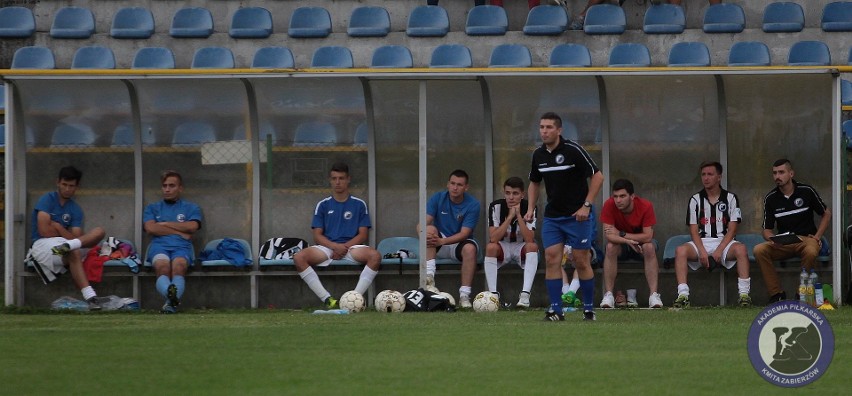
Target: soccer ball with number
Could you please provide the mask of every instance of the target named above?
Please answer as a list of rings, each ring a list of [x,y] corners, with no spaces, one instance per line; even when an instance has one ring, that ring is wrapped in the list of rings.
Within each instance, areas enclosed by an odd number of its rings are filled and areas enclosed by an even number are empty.
[[[366,303],[364,298],[359,292],[352,290],[353,291],[348,291],[342,295],[339,301],[339,308],[346,309],[353,313],[363,311],[366,307]]]
[[[382,290],[376,297],[374,306],[378,312],[402,312],[405,308],[405,300],[400,292],[389,290]]]
[[[456,306],[456,302],[453,296],[450,294],[446,292],[438,292],[437,294],[449,300],[450,306],[451,304],[454,308]]]
[[[472,304],[474,311],[479,312],[494,312],[498,310],[500,306],[499,300],[496,294],[487,291],[483,291],[476,295]]]

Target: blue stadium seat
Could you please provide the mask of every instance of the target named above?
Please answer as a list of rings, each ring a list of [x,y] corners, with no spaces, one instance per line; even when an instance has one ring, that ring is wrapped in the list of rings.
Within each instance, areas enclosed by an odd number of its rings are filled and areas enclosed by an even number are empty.
[[[297,126],[294,136],[293,146],[328,146],[337,144],[337,130],[333,125],[326,122],[310,121],[312,122],[305,122]]]
[[[500,44],[492,50],[489,66],[493,68],[514,67],[530,67],[532,63],[530,51],[526,46],[519,44]]]
[[[90,126],[83,124],[73,123],[71,124],[63,124],[55,128],[51,141],[51,147],[66,148],[75,148],[90,147],[94,145],[96,139],[96,135]]]
[[[55,15],[50,32],[50,36],[54,38],[82,39],[86,39],[95,33],[95,22],[93,14],[89,9],[80,7],[66,7],[60,9]]]
[[[379,6],[364,6],[353,9],[350,19],[347,32],[350,37],[386,37],[390,30],[390,19],[388,11],[384,8]]]
[[[0,124],[0,147],[5,147],[5,124]]]
[[[587,11],[583,28],[585,34],[623,34],[626,28],[626,17],[623,9],[619,6],[612,4],[599,4],[591,6]]]
[[[201,260],[201,267],[223,267],[236,266],[224,259],[215,259]],[[243,249],[243,253],[247,259],[253,261],[252,249],[247,241],[243,239],[230,238],[240,243]],[[203,249],[203,251],[215,251],[223,239],[215,239],[208,242]],[[250,268],[251,264],[246,265],[236,265],[240,267],[246,266]]]
[[[196,50],[192,60],[191,68],[234,68],[235,66],[234,56],[230,49],[222,47],[205,47]]]
[[[850,48],[850,50],[847,62],[848,62],[848,65],[852,65],[852,48]]]
[[[540,5],[534,7],[529,11],[523,31],[524,35],[560,35],[567,29],[569,18],[564,7],[556,5]]]
[[[842,127],[844,137],[846,142],[846,146],[847,150],[852,150],[852,120],[847,120],[843,122]]]
[[[113,147],[129,147],[133,146],[135,141],[134,134],[131,123],[123,123],[114,129],[112,144]],[[151,131],[151,126],[142,126],[142,142],[143,146],[153,146],[156,142],[156,138]]]
[[[212,15],[208,9],[201,7],[189,7],[178,10],[174,15],[170,29],[170,36],[177,38],[208,38],[213,32],[213,20]]]
[[[674,260],[677,247],[681,245],[690,241],[692,236],[688,235],[676,235],[671,237],[666,241],[663,254],[662,261],[665,268],[670,268],[674,266]]]
[[[419,265],[419,239],[412,237],[389,237],[380,241],[377,246],[377,250],[382,258],[382,265],[392,265],[396,264],[411,265]],[[401,250],[404,250],[413,255],[408,258],[385,258],[386,255],[391,254],[395,254]]]
[[[799,32],[803,30],[805,21],[803,9],[799,4],[792,2],[774,2],[768,4],[764,9],[762,30],[769,33],[790,32]]]
[[[840,1],[838,2],[833,2],[825,5],[821,21],[821,26],[824,31],[829,32],[843,32],[852,31],[852,2],[846,1]]]
[[[435,48],[432,53],[430,63],[430,67],[435,68],[467,68],[472,67],[472,59],[470,51],[466,46],[458,44],[442,44]]]
[[[54,55],[50,49],[46,47],[32,46],[19,48],[15,51],[11,67],[13,69],[55,69],[55,64]]]
[[[743,31],[745,26],[745,14],[741,6],[733,3],[721,3],[709,6],[705,11],[703,23],[703,31],[706,33],[739,33]]]
[[[712,65],[708,47],[702,42],[679,42],[672,46],[669,56],[668,66],[673,67],[704,67]]]
[[[311,68],[353,68],[354,66],[353,58],[351,52],[347,47],[335,46],[325,46],[316,49],[312,57]]]
[[[842,78],[841,83],[841,101],[843,106],[852,106],[852,81],[847,80]]]
[[[175,59],[173,53],[169,48],[161,47],[147,47],[145,48],[140,48],[136,53],[131,67],[134,69],[171,69],[175,68]]]
[[[368,130],[366,122],[361,122],[356,129],[356,131],[353,140],[353,144],[357,146],[363,146],[367,144],[368,140]]]
[[[114,16],[110,32],[111,38],[126,39],[147,39],[151,37],[154,31],[155,24],[152,12],[146,8],[142,7],[127,7],[119,10]]]
[[[189,121],[180,125],[175,129],[172,141],[172,146],[181,147],[188,147],[199,146],[204,143],[212,142],[216,141],[216,135],[213,126],[204,122]]]
[[[16,6],[0,7],[0,38],[27,38],[32,36],[35,31],[35,20],[32,11],[28,8]]]
[[[72,61],[71,68],[74,69],[115,69],[115,58],[113,52],[110,48],[99,46],[87,46],[80,48],[76,51]]]
[[[791,47],[788,59],[788,65],[795,66],[825,66],[831,64],[831,58],[829,49],[826,44],[820,41],[799,41]]]
[[[648,49],[645,45],[636,43],[620,43],[613,47],[610,53],[608,66],[613,67],[647,67],[651,65],[650,53]]]
[[[678,5],[668,4],[651,5],[647,10],[644,17],[643,31],[647,34],[679,34],[683,32],[685,28],[685,15],[682,7]]]
[[[260,126],[259,133],[261,142],[265,142],[268,136],[272,136],[272,142],[276,142],[279,141],[275,128],[269,121],[261,121]],[[240,123],[234,130],[233,140],[247,140],[245,129],[246,125],[244,123]]]
[[[433,6],[425,5],[416,7],[410,12],[406,34],[412,37],[443,37],[449,32],[449,18],[446,10],[439,6]]]
[[[468,13],[465,31],[467,35],[473,36],[492,35],[504,35],[508,28],[508,19],[504,8],[492,5],[479,5],[472,8]]]
[[[5,85],[1,84],[0,85],[0,110],[5,110],[6,98],[5,89]]]
[[[229,30],[230,37],[235,38],[267,38],[273,33],[273,21],[271,13],[265,8],[261,7],[247,7],[238,9],[234,12]]]
[[[728,66],[769,66],[771,63],[771,58],[768,47],[764,43],[756,41],[750,41],[746,42],[740,42],[736,43],[731,47],[728,60]]]
[[[407,47],[395,45],[386,45],[376,49],[373,54],[371,66],[373,68],[409,68],[413,67],[413,62],[411,52]]]
[[[299,7],[294,10],[291,16],[288,35],[295,38],[323,38],[328,36],[332,30],[330,14],[324,7]]]
[[[251,67],[254,68],[294,68],[295,66],[294,58],[291,51],[285,47],[264,47],[258,49],[255,53]]]
[[[560,44],[553,48],[550,58],[550,67],[587,67],[591,66],[591,58],[589,49],[581,44]]]

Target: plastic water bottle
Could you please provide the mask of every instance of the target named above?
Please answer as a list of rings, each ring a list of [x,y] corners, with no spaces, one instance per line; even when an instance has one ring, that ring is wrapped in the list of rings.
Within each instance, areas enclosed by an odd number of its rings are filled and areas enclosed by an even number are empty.
[[[813,306],[818,307],[819,305],[816,301],[816,286],[819,282],[818,279],[818,275],[813,268],[811,269],[809,277],[809,282],[811,290],[813,290],[811,293],[812,296],[810,301]]]
[[[815,305],[815,296],[814,283],[816,280],[816,275],[812,269],[806,284],[806,303],[813,306]]]
[[[822,306],[825,301],[823,291],[823,285],[820,283],[816,283],[815,288],[815,303],[817,307],[818,307]]]
[[[317,310],[313,311],[313,314],[349,314],[349,310],[347,309],[331,309],[329,310]]]
[[[563,255],[561,265],[566,265],[569,261],[573,261],[572,247],[571,246],[566,244],[563,248]]]
[[[799,297],[799,302],[806,302],[806,295],[807,291],[806,284],[808,281],[809,277],[807,273],[805,268],[803,266],[800,276],[800,282],[798,291]]]

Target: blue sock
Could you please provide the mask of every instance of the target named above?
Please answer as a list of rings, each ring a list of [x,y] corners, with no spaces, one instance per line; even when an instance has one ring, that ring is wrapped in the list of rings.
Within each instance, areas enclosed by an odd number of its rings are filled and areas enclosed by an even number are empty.
[[[168,276],[164,275],[160,275],[156,281],[156,288],[159,293],[165,298],[167,296],[167,292],[168,288],[171,283],[171,281]]]
[[[562,301],[561,297],[562,279],[558,278],[559,279],[547,279],[545,280],[549,298],[550,300],[550,310],[553,312],[562,313]]]
[[[594,310],[594,302],[593,304],[595,283],[594,278],[584,280],[580,280],[580,286],[583,295],[583,299],[584,311],[590,311]]]
[[[177,296],[179,299],[182,298],[185,288],[185,278],[182,276],[177,275],[172,278],[172,283],[176,286],[177,290]]]

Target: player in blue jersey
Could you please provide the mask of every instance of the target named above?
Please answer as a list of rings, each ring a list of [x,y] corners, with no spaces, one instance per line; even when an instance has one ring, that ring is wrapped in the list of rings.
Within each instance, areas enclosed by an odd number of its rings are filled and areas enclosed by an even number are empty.
[[[162,172],[161,178],[162,200],[148,205],[143,214],[144,230],[152,236],[148,251],[148,260],[152,263],[156,276],[156,289],[166,300],[161,312],[166,313],[175,313],[185,290],[185,275],[194,257],[192,235],[202,227],[202,215],[200,206],[180,198],[184,188],[181,175],[172,169]]]
[[[562,138],[562,120],[557,114],[550,112],[541,115],[539,129],[543,144],[533,152],[528,197],[530,203],[536,203],[542,180],[546,186],[547,200],[542,225],[542,239],[545,250],[546,272],[545,278],[550,304],[544,320],[557,321],[564,320],[562,309],[562,273],[561,266],[565,244],[572,248],[573,258],[583,295],[584,320],[595,320],[593,303],[594,291],[594,274],[591,264],[591,251],[595,232],[595,218],[591,203],[600,191],[604,177],[588,153],[578,143]],[[525,221],[532,221],[535,214],[531,209],[525,215]]]
[[[451,172],[447,185],[447,190],[433,194],[427,203],[426,226],[426,242],[427,246],[426,259],[426,288],[434,292],[435,284],[434,279],[436,268],[436,258],[445,258],[452,259],[462,263],[461,276],[461,286],[459,290],[459,304],[461,308],[471,308],[470,293],[476,266],[476,261],[478,253],[478,243],[471,237],[478,222],[480,213],[480,202],[467,193],[469,186],[469,176],[464,170],[458,169]],[[419,224],[417,228],[419,234],[420,230]]]
[[[350,194],[349,187],[351,180],[348,164],[338,162],[333,164],[329,173],[329,179],[332,191],[330,196],[319,201],[315,209],[311,226],[315,244],[295,254],[293,260],[300,277],[328,308],[337,308],[338,303],[324,287],[312,266],[327,266],[334,260],[343,260],[355,263],[365,264],[354,290],[364,295],[378,272],[381,258],[377,250],[366,245],[371,222],[366,203],[362,200]]]
[[[103,228],[97,227],[88,232],[83,231],[84,217],[82,208],[73,199],[82,177],[82,172],[72,166],[60,168],[56,184],[57,190],[43,195],[35,204],[32,214],[32,248],[27,258],[33,263],[33,267],[45,284],[55,280],[56,276],[69,270],[76,287],[80,290],[84,298],[88,302],[90,310],[101,310],[96,293],[90,285],[84,269],[79,249],[93,247],[105,237]]]

